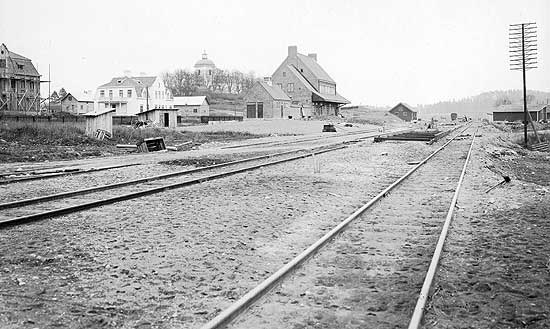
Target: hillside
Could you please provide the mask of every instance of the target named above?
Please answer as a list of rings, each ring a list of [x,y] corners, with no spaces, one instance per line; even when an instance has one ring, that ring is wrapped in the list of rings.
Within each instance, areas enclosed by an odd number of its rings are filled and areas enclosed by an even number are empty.
[[[340,112],[348,122],[353,122],[369,124],[380,125],[388,125],[392,126],[404,123],[401,119],[385,110],[379,108],[375,108],[364,106],[358,106],[351,108],[344,108],[340,110]]]
[[[453,112],[475,118],[482,118],[486,117],[486,113],[492,112],[496,105],[505,103],[518,104],[522,104],[523,100],[522,90],[508,90],[504,91],[493,91],[487,92],[474,96],[457,100],[439,102],[434,104],[420,105],[416,107],[420,117],[425,118],[440,115],[447,117],[447,114]],[[550,103],[550,92],[546,92],[533,90],[528,90],[528,99],[530,104],[543,104]]]

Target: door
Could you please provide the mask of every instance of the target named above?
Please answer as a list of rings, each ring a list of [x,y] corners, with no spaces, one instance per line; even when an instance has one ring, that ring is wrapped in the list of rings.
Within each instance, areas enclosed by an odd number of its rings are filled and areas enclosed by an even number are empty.
[[[256,104],[247,104],[247,118],[256,118]]]
[[[163,114],[164,116],[164,127],[169,127],[169,113],[165,113]]]
[[[257,113],[258,113],[257,117],[259,118],[263,118],[263,103],[257,103]]]

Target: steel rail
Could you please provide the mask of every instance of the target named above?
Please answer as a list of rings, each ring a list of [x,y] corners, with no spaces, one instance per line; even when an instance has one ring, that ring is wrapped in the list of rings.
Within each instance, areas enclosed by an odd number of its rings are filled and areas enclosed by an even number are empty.
[[[425,307],[436,272],[438,266],[442,251],[448,232],[453,216],[460,190],[472,152],[474,143],[476,137],[477,129],[476,129],[471,142],[465,162],[454,194],[441,232],[431,261],[412,316],[409,324],[408,329],[416,329],[420,328],[421,321],[424,313]]]
[[[133,164],[129,164],[109,166],[101,167],[97,168],[93,168],[82,170],[67,171],[52,173],[48,173],[41,175],[37,175],[17,178],[4,180],[0,180],[0,185],[3,185],[12,183],[25,181],[38,180],[61,176],[81,174],[94,172],[115,169],[133,166],[140,165],[140,163],[135,163]]]
[[[201,327],[201,329],[216,329],[223,328],[255,302],[277,285],[286,277],[340,233],[353,221],[368,209],[387,195],[428,161],[442,150],[465,131],[471,127],[467,127],[425,158],[405,174],[395,181],[372,199],[341,222],[322,237],[289,262],[282,267],[269,277],[247,293],[234,303],[211,320]]]
[[[322,136],[314,137],[307,137],[300,139],[296,139],[288,141],[270,141],[245,144],[222,147],[222,149],[226,149],[241,148],[253,146],[265,145],[269,144],[280,145],[305,142],[309,141],[327,139],[331,138],[344,137],[352,135],[360,134],[365,133],[372,133],[376,131],[371,129],[372,130],[366,130],[350,132],[339,135]]]
[[[97,207],[122,201],[162,192],[169,190],[197,184],[208,181],[225,177],[244,172],[260,168],[300,159],[315,155],[346,148],[347,146],[340,142],[341,145],[330,148],[325,148],[289,158],[281,159],[266,163],[255,165],[211,175],[185,181],[152,188],[141,191],[129,193],[109,198],[90,202],[35,214],[8,219],[0,220],[0,228],[6,226],[25,223],[38,220],[55,217]]]
[[[48,195],[27,199],[14,201],[0,204],[0,210],[33,204],[45,201],[59,199],[65,197],[69,197],[107,190],[126,186],[139,184],[152,181],[169,178],[202,171],[248,162],[279,156],[291,153],[297,153],[304,150],[294,150],[266,155],[217,164],[164,174],[133,180],[116,183],[72,191]]]
[[[369,135],[348,141],[340,142],[312,148],[305,148],[276,153],[260,156],[238,160],[191,169],[153,176],[140,179],[111,184],[72,191],[68,192],[64,192],[32,198],[8,202],[4,203],[0,203],[0,210],[12,208],[34,204],[46,201],[87,194],[126,186],[135,185],[147,182],[169,178],[189,174],[228,166],[280,156],[293,153],[308,152],[325,147],[330,147],[344,143],[357,141],[375,136],[373,135]]]

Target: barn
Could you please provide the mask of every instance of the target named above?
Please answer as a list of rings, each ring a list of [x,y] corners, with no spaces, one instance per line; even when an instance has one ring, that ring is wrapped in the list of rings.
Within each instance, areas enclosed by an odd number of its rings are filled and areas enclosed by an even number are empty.
[[[493,121],[506,121],[511,122],[518,121],[523,122],[524,118],[524,112],[523,105],[513,104],[507,105],[502,105],[493,110]],[[549,105],[528,105],[527,109],[533,121],[537,121],[548,120],[548,113]]]
[[[417,119],[417,112],[409,105],[405,103],[400,102],[395,106],[391,109],[388,111],[401,119],[407,122],[409,122]]]

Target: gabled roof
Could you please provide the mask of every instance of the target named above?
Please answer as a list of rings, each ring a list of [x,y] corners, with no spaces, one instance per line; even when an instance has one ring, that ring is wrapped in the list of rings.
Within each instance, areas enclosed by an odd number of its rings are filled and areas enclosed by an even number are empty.
[[[113,88],[130,87],[134,87],[138,95],[140,95],[142,90],[147,87],[151,87],[157,78],[156,76],[141,76],[139,77],[115,77],[109,82],[98,87],[99,88]]]
[[[22,75],[40,77],[40,75],[32,63],[30,59],[9,50],[6,45],[2,43],[0,46],[0,48],[7,50],[7,73],[17,75]],[[22,69],[19,68],[18,65],[22,65]]]
[[[257,83],[266,90],[266,91],[274,100],[278,100],[291,101],[290,97],[289,96],[285,94],[283,90],[277,86],[272,86],[263,81],[258,81]]]
[[[94,101],[92,95],[83,93],[74,93],[76,94],[71,93],[67,93],[64,97],[58,100],[59,102],[63,101],[70,95],[78,101],[80,102],[84,102],[93,103]]]
[[[201,106],[205,100],[208,105],[209,105],[208,97],[204,96],[179,96],[174,98],[173,106]]]
[[[301,54],[298,53],[297,56],[300,61],[309,69],[318,80],[321,80],[335,84],[335,82],[321,66],[320,66],[316,60],[308,56]]]
[[[395,109],[400,105],[401,105],[407,109],[412,112],[416,112],[413,107],[407,104],[408,103],[401,102],[399,103],[389,110],[389,112],[393,111]]]
[[[323,100],[327,102],[331,102],[341,104],[349,104],[350,102],[346,99],[337,93],[335,95],[323,94],[317,91],[314,86],[312,86],[306,78],[292,65],[287,65],[288,68],[298,79],[308,90]]]
[[[517,104],[509,104],[505,105],[501,105],[494,109],[493,113],[497,112],[500,113],[509,113],[524,112],[523,105]],[[536,112],[541,111],[545,107],[548,105],[528,105],[527,108],[529,112]]]

